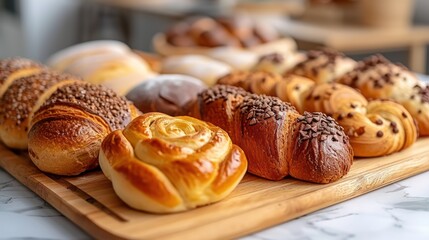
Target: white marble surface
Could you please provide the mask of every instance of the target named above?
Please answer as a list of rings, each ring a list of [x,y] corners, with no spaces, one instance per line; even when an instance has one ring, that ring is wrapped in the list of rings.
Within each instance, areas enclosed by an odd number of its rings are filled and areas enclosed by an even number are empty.
[[[429,171],[425,173],[406,179],[375,191],[288,222],[243,238],[245,240],[290,239],[302,239],[307,240],[318,239],[333,239],[337,240],[356,239],[375,239],[382,240],[407,239],[411,240],[429,239]],[[0,239],[89,239],[92,238],[41,199],[0,168]]]

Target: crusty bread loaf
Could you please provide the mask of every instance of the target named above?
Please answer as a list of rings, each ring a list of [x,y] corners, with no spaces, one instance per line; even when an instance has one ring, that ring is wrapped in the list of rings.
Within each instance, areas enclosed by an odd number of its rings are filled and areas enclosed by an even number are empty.
[[[289,75],[283,79],[274,73],[254,72],[241,72],[232,73],[218,80],[218,84],[225,84],[243,87],[250,92],[268,94],[279,97],[283,101],[289,102],[302,113],[306,111],[313,112],[322,112],[335,118],[344,129],[350,140],[355,156],[366,157],[373,157],[387,155],[399,151],[412,145],[417,140],[418,132],[410,113],[404,107],[397,103],[389,101],[372,101],[368,102],[364,96],[350,87],[336,83],[323,83],[317,84],[313,81],[304,77]],[[415,88],[415,96],[406,104],[413,105],[423,104],[427,97],[426,89]],[[423,117],[426,115],[415,113],[419,116]],[[410,107],[416,109],[415,105]],[[420,121],[428,120],[423,118]]]
[[[172,117],[159,113],[147,113],[135,119],[123,130],[114,131],[105,138],[102,144],[99,160],[103,172],[112,182],[114,190],[121,199],[131,207],[149,212],[162,213],[183,211],[218,201],[226,197],[238,184],[246,172],[247,165],[246,156],[240,148],[233,144],[225,131],[211,124],[189,117]]]
[[[235,143],[241,147],[246,154],[249,164],[248,171],[256,175],[272,180],[279,180],[288,175],[303,180],[318,183],[326,183],[336,181],[347,173],[352,163],[353,157],[353,151],[345,134],[342,129],[332,118],[320,113],[306,113],[302,116],[290,105],[277,98],[253,94],[232,86],[216,85],[200,93],[192,115],[205,121],[211,122],[221,127],[227,131]]]
[[[61,175],[75,175],[98,166],[97,158],[100,145],[103,138],[113,130],[124,127],[128,123],[140,112],[124,98],[118,96],[112,90],[96,85],[90,84],[70,75],[57,73],[49,70],[41,65],[25,59],[5,59],[0,62],[0,87],[2,91],[0,98],[0,136],[5,145],[12,148],[24,149],[28,147],[29,155],[34,164],[43,171]]]

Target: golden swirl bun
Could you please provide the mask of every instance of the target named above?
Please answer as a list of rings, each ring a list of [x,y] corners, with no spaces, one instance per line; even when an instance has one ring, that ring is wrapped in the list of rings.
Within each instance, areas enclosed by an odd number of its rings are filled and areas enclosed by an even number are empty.
[[[101,146],[99,161],[103,172],[112,182],[114,190],[121,199],[130,206],[137,209],[157,213],[163,213],[183,211],[216,202],[224,198],[234,190],[246,172],[247,164],[246,157],[241,149],[232,143],[227,133],[214,125],[189,117],[172,117],[159,113],[147,113],[137,118],[127,125],[123,131],[119,130],[113,132],[106,137]]]
[[[348,142],[348,138],[333,119],[322,114],[316,113],[302,116],[290,105],[277,98],[249,93],[240,88],[226,85],[216,85],[202,92],[192,114],[201,119],[215,124],[226,130],[232,138],[233,142],[240,146],[246,154],[249,162],[248,171],[258,176],[272,180],[279,180],[289,175],[302,180],[318,183],[325,183],[337,180],[348,172],[353,158],[353,152]]]
[[[360,62],[356,68],[337,81],[339,82],[348,85],[359,90],[366,98],[375,99],[390,99],[403,105],[412,115],[417,121],[420,131],[420,135],[426,136],[429,135],[429,113],[426,98],[426,92],[424,84],[417,78],[415,74],[406,69],[404,66],[392,63],[381,55],[374,55]]]
[[[29,155],[34,164],[41,170],[45,172],[61,175],[76,175],[88,170],[92,169],[98,166],[98,154],[102,139],[113,130],[119,129],[125,127],[138,113],[134,106],[124,98],[120,97],[111,90],[99,85],[94,85],[84,82],[71,82],[63,85],[59,87],[45,100],[40,108],[35,113],[30,125],[30,129],[28,133],[28,147]]]
[[[313,80],[318,83],[332,82],[341,77],[348,72],[354,69],[357,63],[352,59],[345,56],[344,54],[330,50],[316,51],[315,50],[307,52],[307,59],[297,64],[290,72],[291,73],[309,78]]]
[[[229,85],[243,88],[245,90],[257,94],[273,95],[273,88],[275,84],[282,80],[282,76],[278,74],[264,71],[256,71],[252,72],[248,71],[236,71],[222,77],[217,80],[217,84],[225,85]]]
[[[307,100],[306,97],[308,92],[312,89],[315,84],[313,80],[300,76],[294,75],[288,74],[290,75],[285,76],[283,80],[274,85],[273,95],[281,99],[282,101],[291,103],[301,114],[305,111],[304,105]]]
[[[416,140],[418,135],[417,130],[411,115],[404,107],[397,103],[390,101],[372,101],[368,102],[360,93],[349,87],[344,85],[332,83],[326,83],[324,84],[316,85],[310,92],[306,98],[306,102],[303,107],[307,111],[320,111],[333,116],[344,129],[344,130],[350,138],[350,142],[354,150],[355,156],[364,157],[373,157],[387,155],[399,151],[412,145]]]

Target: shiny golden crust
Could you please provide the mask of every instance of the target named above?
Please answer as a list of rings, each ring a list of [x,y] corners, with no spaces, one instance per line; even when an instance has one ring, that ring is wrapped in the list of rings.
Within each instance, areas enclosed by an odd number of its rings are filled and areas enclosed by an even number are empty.
[[[296,65],[290,72],[291,73],[309,78],[315,81],[317,84],[329,82],[332,82],[341,77],[348,72],[354,69],[356,65],[355,61],[338,52],[330,50],[325,50],[321,51],[311,51],[307,52],[307,59],[303,61]]]
[[[311,182],[322,183],[329,183],[337,180],[347,174],[353,162],[353,150],[349,142],[349,139],[343,130],[334,119],[322,113],[310,113],[306,112],[297,119],[296,126],[297,131],[294,132],[295,145],[293,149],[293,154],[289,161],[290,175],[295,178]]]
[[[314,81],[307,78],[295,75],[287,75],[283,80],[278,82],[274,87],[273,95],[281,99],[282,101],[291,103],[300,113],[304,113],[304,104],[306,101],[306,97],[315,84]]]
[[[420,130],[420,135],[425,136],[429,135],[429,115],[427,103],[425,96],[424,84],[411,72],[403,66],[395,64],[380,55],[374,55],[360,62],[358,66],[352,71],[347,74],[342,78],[337,81],[358,89],[366,98],[373,99],[390,99],[404,106],[411,114],[416,121]]]
[[[5,92],[0,100],[0,136],[2,140],[8,147],[22,149],[27,149],[27,134],[32,115],[40,106],[61,83],[67,81],[77,81],[80,80],[68,75],[63,75],[56,73],[45,71],[41,71],[32,75],[20,78],[14,81]]]
[[[77,175],[87,170],[93,169],[98,166],[98,154],[102,140],[105,136],[113,130],[126,126],[138,113],[134,106],[123,98],[118,97],[113,91],[100,86],[96,86],[83,82],[73,82],[57,88],[34,115],[28,135],[28,147],[31,159],[36,166],[41,170],[50,173],[61,175]]]
[[[104,174],[111,180],[115,191],[121,199],[133,208],[150,212],[162,213],[183,211],[218,201],[224,198],[235,188],[246,172],[247,162],[243,151],[232,143],[226,132],[211,124],[189,117],[172,117],[159,113],[147,113],[133,120],[123,131],[118,130],[108,135],[102,143],[99,161]]]
[[[272,180],[279,180],[290,174],[302,180],[319,183],[331,182],[346,174],[350,166],[352,155],[348,139],[337,124],[330,118],[325,120],[326,116],[321,116],[307,113],[307,118],[303,118],[292,106],[283,102],[277,98],[249,93],[240,88],[226,85],[216,85],[202,92],[199,96],[199,101],[193,112],[194,116],[217,125],[226,130],[232,138],[233,142],[240,146],[246,154],[249,162],[248,171],[258,176]],[[310,129],[301,129],[301,125],[305,127],[298,119],[304,120],[309,118],[310,124],[314,116],[317,122],[325,121],[330,124],[319,123],[321,131],[314,135],[310,134],[304,140],[298,135]],[[318,148],[320,144],[327,151],[342,146],[346,149],[334,156],[330,156],[330,152],[313,151],[311,155],[302,153],[311,147]],[[342,140],[339,144],[329,142],[325,143],[318,143],[326,140],[324,136],[322,141],[321,135],[331,136],[337,134],[342,137],[332,141]],[[298,139],[302,141],[309,139],[310,143],[297,150]],[[328,165],[320,166],[323,162]],[[310,174],[307,168],[312,169]],[[332,149],[329,145],[335,145]],[[331,130],[332,127],[338,131]],[[318,159],[317,163],[312,161]]]

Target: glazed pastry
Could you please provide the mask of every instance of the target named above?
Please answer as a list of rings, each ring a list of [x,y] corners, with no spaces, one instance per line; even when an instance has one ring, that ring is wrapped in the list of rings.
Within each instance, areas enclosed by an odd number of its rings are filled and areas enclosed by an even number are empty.
[[[249,162],[248,171],[258,176],[272,180],[279,180],[289,175],[302,180],[318,183],[326,183],[336,181],[347,173],[352,163],[353,157],[353,152],[347,137],[342,130],[332,118],[320,113],[306,113],[302,116],[290,105],[277,98],[261,95],[251,94],[240,88],[224,85],[216,85],[202,92],[199,96],[199,100],[196,104],[192,115],[226,129],[234,142],[241,147],[246,154]]]
[[[232,67],[235,70],[249,70],[253,68],[257,62],[258,58],[257,54],[252,52],[240,49],[228,47],[229,48],[215,48],[207,52],[207,56],[214,59],[225,63]]]
[[[216,202],[224,198],[234,190],[246,172],[247,164],[246,156],[240,148],[232,143],[227,133],[220,128],[208,123],[189,117],[172,117],[159,113],[147,113],[135,119],[122,130],[114,131],[105,138],[101,146],[99,161],[103,173],[111,180],[116,194],[126,203],[130,206],[137,209],[155,213],[167,213],[183,211]]]
[[[296,65],[296,67],[291,70],[290,73],[306,77],[314,80],[317,84],[329,82],[332,82],[341,77],[348,72],[354,69],[356,65],[355,61],[345,56],[344,54],[330,50],[325,50],[321,51],[311,51],[307,52],[307,59],[304,61]]]
[[[347,74],[342,78],[337,81],[339,82],[348,85],[359,90],[365,97],[373,99],[390,99],[403,105],[412,115],[417,121],[421,135],[425,136],[429,135],[429,118],[428,103],[426,96],[427,89],[422,82],[412,73],[403,66],[392,63],[381,55],[374,55],[360,62],[358,66],[354,70]]]
[[[162,69],[162,73],[169,74],[182,74],[191,76],[201,80],[208,86],[215,84],[216,80],[220,77],[225,75],[232,71],[232,68],[226,64],[204,56],[198,55],[185,55],[181,56],[173,56],[165,58],[163,62]]]
[[[311,80],[300,76],[289,75],[283,79],[272,77],[256,77],[261,75],[261,72],[236,72],[218,80],[218,83],[242,87],[250,92],[268,94],[279,97],[282,100],[290,103],[297,108],[299,112],[322,112],[330,116],[335,117],[338,122],[344,129],[346,133],[350,138],[350,142],[354,150],[355,156],[364,157],[374,157],[386,155],[397,152],[410,146],[415,142],[418,134],[413,119],[410,114],[404,107],[397,103],[386,101],[381,102],[375,101],[368,102],[364,96],[355,90],[342,84],[332,83],[327,83],[317,84]],[[425,90],[421,89],[419,94],[416,93],[414,100],[416,104],[420,104],[425,97],[420,97],[425,95]],[[391,126],[391,131],[387,131],[387,126]],[[272,76],[280,76],[277,74],[271,73]]]
[[[139,110],[145,113],[148,112],[159,112],[174,116],[186,115],[190,112],[190,108],[197,98],[198,93],[204,90],[207,87],[199,80],[190,76],[182,75],[163,74],[146,80],[126,95],[126,98],[133,102]]]

